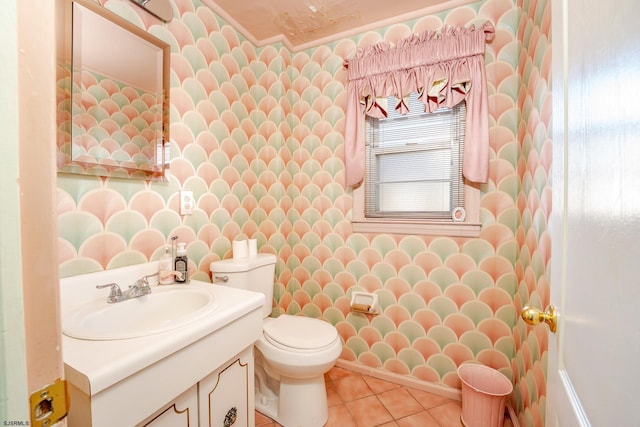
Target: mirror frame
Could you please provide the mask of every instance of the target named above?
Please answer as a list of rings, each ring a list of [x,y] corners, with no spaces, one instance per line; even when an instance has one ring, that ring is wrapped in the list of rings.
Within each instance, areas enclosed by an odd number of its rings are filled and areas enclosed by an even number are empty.
[[[90,0],[65,0],[63,23],[58,33],[57,56],[57,156],[58,172],[108,177],[140,179],[166,182],[165,171],[169,166],[169,152],[170,68],[171,46],[168,44],[102,6]],[[155,121],[149,124],[149,129],[144,129],[145,135],[151,133],[153,141],[144,149],[151,161],[147,162],[138,159],[147,159],[139,152],[134,160],[128,159],[123,163],[113,157],[91,157],[86,147],[96,147],[95,141],[91,140],[92,145],[83,146],[77,142],[87,136],[87,132],[76,136],[82,117],[75,112],[82,110],[84,103],[79,102],[85,94],[78,83],[81,75],[76,63],[83,57],[79,46],[74,46],[74,24],[79,18],[74,15],[74,8],[81,8],[83,13],[94,13],[99,20],[104,20],[104,26],[112,26],[115,31],[123,31],[136,38],[143,44],[158,49],[150,54],[158,56],[155,72],[160,73],[159,84],[152,94],[142,92],[141,88],[133,86],[126,88],[146,96],[159,100],[150,107],[152,117],[160,119],[161,126],[154,127]],[[118,87],[125,87],[125,83],[103,76]],[[112,137],[113,125],[109,130],[99,129],[100,134],[108,133]],[[111,153],[107,150],[99,148],[100,156]],[[97,34],[98,37],[109,40],[109,35]],[[91,70],[93,74],[102,77],[99,70]],[[106,144],[117,144],[110,137]],[[95,35],[96,28],[91,28],[91,36]],[[98,123],[100,118],[96,117],[94,122]],[[125,72],[135,71],[132,67]],[[127,97],[119,96],[118,101]],[[119,64],[128,63],[121,60]]]

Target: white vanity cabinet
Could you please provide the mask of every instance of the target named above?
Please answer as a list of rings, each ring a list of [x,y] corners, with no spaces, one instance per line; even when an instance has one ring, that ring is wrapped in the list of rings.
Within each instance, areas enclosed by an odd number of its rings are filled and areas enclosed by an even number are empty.
[[[141,422],[140,427],[191,427],[198,426],[198,402],[197,385],[194,385],[173,401],[168,404],[142,423]]]
[[[248,348],[234,360],[212,373],[199,383],[199,404],[201,425],[206,426],[235,427],[251,427],[255,425],[254,398],[254,368],[252,348]]]
[[[236,427],[251,427],[255,425],[255,416],[253,400],[254,386],[254,368],[252,348],[248,348],[185,392],[138,426],[141,427],[192,427],[197,426]]]
[[[188,286],[205,286],[214,293],[215,310],[189,324],[167,332],[131,339],[109,340],[86,340],[73,338],[63,335],[63,356],[66,376],[70,390],[69,427],[147,426],[152,427],[206,426],[225,427],[225,416],[229,427],[250,427],[254,425],[254,384],[253,345],[262,332],[262,308],[265,297],[261,294],[202,282],[192,281]],[[62,312],[64,316],[66,296],[73,296],[76,305],[79,291],[85,281],[93,291],[96,283],[128,282],[117,278],[100,276],[61,281]],[[136,270],[134,278],[150,273]],[[148,269],[152,271],[158,267],[151,265]]]

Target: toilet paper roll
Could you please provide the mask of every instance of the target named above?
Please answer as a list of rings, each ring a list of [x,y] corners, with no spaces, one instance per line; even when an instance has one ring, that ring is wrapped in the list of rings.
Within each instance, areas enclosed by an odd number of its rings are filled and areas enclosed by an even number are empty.
[[[233,259],[247,258],[249,255],[249,250],[247,240],[234,240],[232,243],[232,253]]]
[[[248,242],[248,251],[249,257],[256,257],[257,255],[257,240],[255,239],[249,239]]]
[[[369,313],[371,309],[371,306],[367,304],[353,304],[352,303],[351,308],[353,311]]]

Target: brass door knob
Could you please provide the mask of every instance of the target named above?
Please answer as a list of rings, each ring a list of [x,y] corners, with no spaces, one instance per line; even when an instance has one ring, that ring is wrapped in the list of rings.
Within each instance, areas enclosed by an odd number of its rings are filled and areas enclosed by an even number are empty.
[[[533,307],[525,306],[521,313],[521,316],[525,322],[531,325],[537,325],[544,322],[549,326],[550,331],[555,333],[557,328],[557,321],[555,309],[551,304],[545,312]]]

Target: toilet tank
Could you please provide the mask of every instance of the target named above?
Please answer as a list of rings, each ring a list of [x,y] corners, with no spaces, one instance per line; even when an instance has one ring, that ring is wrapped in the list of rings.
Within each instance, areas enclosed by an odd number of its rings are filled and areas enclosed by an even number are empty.
[[[272,311],[275,268],[276,257],[272,254],[259,254],[254,257],[235,259],[228,259],[211,262],[210,267],[214,284],[228,286],[263,293],[265,296],[265,303],[263,307],[263,317],[269,317]]]

